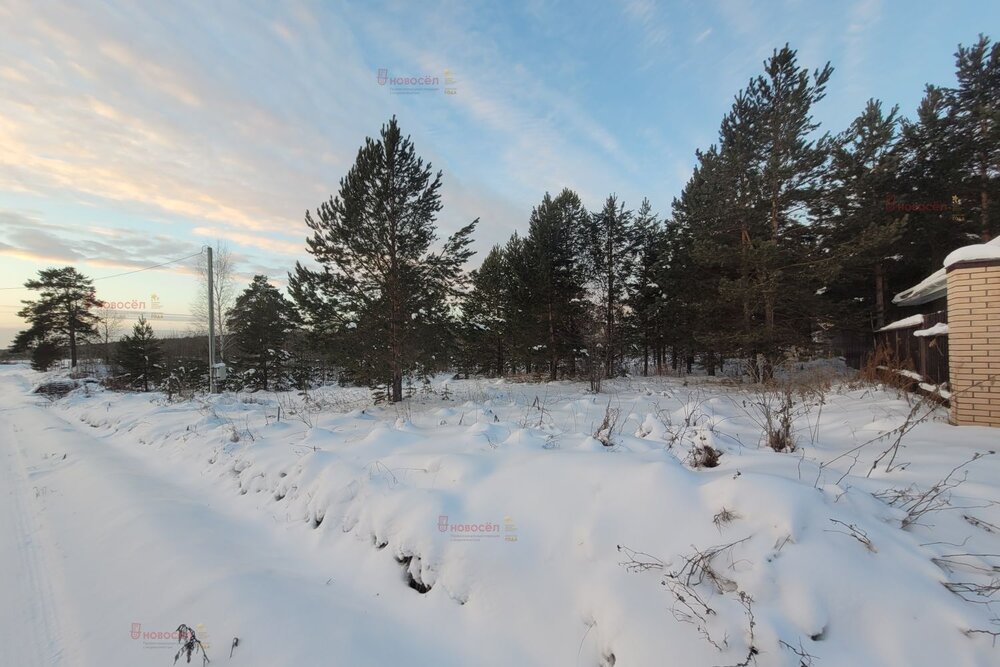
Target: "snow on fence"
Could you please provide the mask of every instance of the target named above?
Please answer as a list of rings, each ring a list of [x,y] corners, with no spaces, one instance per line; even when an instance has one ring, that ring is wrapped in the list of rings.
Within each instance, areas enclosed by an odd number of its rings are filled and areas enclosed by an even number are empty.
[[[948,317],[947,311],[940,311],[933,313],[913,316],[891,323],[876,332],[876,345],[887,349],[891,358],[897,362],[900,369],[910,369],[921,376],[924,382],[931,385],[940,385],[950,380],[947,327]]]

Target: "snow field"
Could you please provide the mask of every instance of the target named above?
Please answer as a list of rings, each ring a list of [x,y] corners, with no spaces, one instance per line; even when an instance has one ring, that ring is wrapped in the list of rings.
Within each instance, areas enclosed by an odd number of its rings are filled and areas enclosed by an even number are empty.
[[[362,623],[368,641],[400,645],[412,665],[473,652],[478,664],[622,665],[731,665],[746,659],[752,645],[760,665],[988,665],[999,656],[989,636],[969,629],[998,630],[990,599],[964,600],[945,585],[995,580],[1000,557],[950,554],[1000,554],[997,457],[989,453],[1000,439],[992,429],[948,426],[940,408],[905,436],[895,470],[867,472],[892,439],[852,448],[902,425],[911,407],[894,393],[837,384],[829,391],[800,396],[795,408],[795,453],[778,453],[761,445],[760,393],[719,383],[691,384],[669,379],[606,382],[606,393],[592,396],[576,383],[522,384],[482,381],[448,381],[453,400],[419,395],[406,406],[322,409],[322,404],[361,405],[357,390],[326,388],[309,395],[224,395],[170,404],[161,396],[79,389],[51,409],[86,424],[97,441],[128,449],[138,460],[186,485],[227,490],[241,525],[270,524],[285,550],[308,553],[310,563],[327,562],[355,588],[390,596],[393,614],[414,620],[412,633]],[[239,564],[253,559],[254,538],[236,534],[232,554],[216,553],[198,563],[198,586],[224,591],[242,628],[264,628],[268,621],[250,599],[285,580],[241,579]],[[941,506],[909,523],[904,497],[891,506],[886,490],[928,490],[976,453],[985,455],[959,471]],[[284,612],[316,629],[327,612],[324,592],[303,583],[279,599],[303,601]],[[302,632],[292,653],[308,664],[318,645],[341,640]],[[711,573],[686,580],[687,558],[730,543],[707,563]],[[707,444],[723,452],[716,468],[692,468],[691,451]],[[136,517],[109,517],[108,534],[136,531]],[[694,591],[706,606],[695,616],[674,594]],[[200,527],[198,507],[181,505],[174,520]],[[357,640],[354,664],[393,664],[364,653]],[[182,587],[187,595],[170,603],[198,608],[198,593]],[[618,410],[617,425],[599,433],[608,410]],[[247,643],[242,664],[260,664]]]

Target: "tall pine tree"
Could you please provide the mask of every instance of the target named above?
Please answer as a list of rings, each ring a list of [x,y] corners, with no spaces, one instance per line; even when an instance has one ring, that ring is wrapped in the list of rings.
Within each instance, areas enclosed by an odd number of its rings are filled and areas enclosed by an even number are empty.
[[[679,356],[690,358],[700,353],[712,359],[725,356],[750,356],[758,349],[760,333],[760,297],[752,289],[751,232],[761,230],[761,216],[752,217],[748,211],[753,191],[753,172],[745,168],[749,160],[741,157],[738,128],[743,118],[734,111],[724,120],[723,129],[730,144],[729,152],[723,157],[717,146],[696,153],[698,164],[680,196],[673,203],[673,219],[666,227],[663,260],[660,266],[659,278],[663,299],[665,341],[671,348],[673,366],[676,371]]]
[[[622,330],[626,301],[626,295],[631,286],[640,238],[636,232],[633,213],[612,194],[607,199],[602,210],[592,215],[589,220],[588,233],[589,271],[598,307],[597,314],[600,325],[600,358],[605,378],[618,374],[617,364],[623,355],[623,334]]]
[[[884,326],[892,285],[898,290],[906,286],[892,280],[899,274],[897,257],[904,257],[898,251],[907,219],[906,215],[893,207],[898,187],[900,153],[896,148],[898,120],[896,106],[884,114],[879,100],[869,100],[862,114],[852,122],[851,126],[832,141],[831,159],[826,174],[827,208],[823,226],[823,242],[827,255],[836,257],[838,273],[823,295],[837,306],[834,315],[843,327],[865,332]]]
[[[815,236],[805,214],[821,200],[820,178],[826,159],[826,136],[816,140],[811,137],[820,124],[812,118],[812,107],[824,98],[826,85],[834,69],[828,64],[812,73],[798,65],[796,51],[786,45],[765,62],[765,73],[752,81],[749,90],[750,102],[758,113],[759,125],[755,128],[754,165],[759,174],[768,224],[766,233],[753,239],[757,276],[756,285],[763,297],[764,315],[764,332],[763,351],[769,361],[764,370],[765,379],[770,377],[771,366],[783,349],[793,345],[808,345],[811,339],[811,296],[818,286],[814,262]]]
[[[464,309],[467,338],[471,347],[470,353],[479,368],[492,376],[502,375],[507,364],[509,344],[507,337],[509,326],[508,319],[510,295],[509,282],[503,248],[499,246],[494,246],[481,265],[472,275],[471,281],[472,287]]]
[[[91,280],[72,267],[52,268],[39,271],[38,278],[26,281],[25,288],[39,292],[39,298],[34,301],[22,301],[26,305],[17,315],[26,320],[31,327],[18,333],[11,346],[13,351],[25,351],[45,342],[69,348],[72,367],[76,368],[79,344],[97,336],[96,324],[100,318],[90,310],[101,307],[102,303],[95,296]]]
[[[307,212],[305,221],[314,234],[307,242],[309,252],[322,268],[317,272],[298,264],[290,276],[289,291],[311,325],[321,327],[344,353],[341,362],[356,380],[372,384],[386,382],[392,401],[401,401],[403,376],[434,362],[447,363],[441,356],[455,332],[451,300],[461,295],[463,285],[462,266],[472,253],[468,246],[477,220],[459,230],[445,242],[440,252],[430,252],[436,237],[435,219],[441,208],[441,173],[434,174],[430,165],[417,156],[410,137],[404,137],[394,116],[383,128],[378,139],[367,138],[348,174],[340,181],[339,195],[322,204],[314,216]]]
[[[980,35],[977,43],[969,47],[960,45],[955,55],[958,85],[949,92],[961,160],[959,166],[964,179],[970,211],[979,219],[979,232],[982,242],[992,240],[1000,226],[1000,132],[1000,43],[992,44],[987,36]]]
[[[568,362],[570,374],[575,372],[575,362],[583,347],[584,299],[586,292],[586,228],[589,216],[578,195],[566,188],[553,199],[547,192],[540,204],[532,210],[526,246],[534,271],[533,291],[536,322],[543,332],[539,344],[543,346],[548,363],[549,379],[556,380],[561,361]]]
[[[516,373],[522,368],[527,373],[537,369],[535,363],[538,356],[534,346],[546,338],[541,333],[540,321],[537,316],[534,290],[536,278],[533,259],[526,239],[515,232],[508,241],[503,250],[503,267],[506,277],[506,296],[504,317],[507,329],[507,339],[510,352],[509,366],[512,372]]]
[[[897,179],[899,184],[895,199],[887,200],[886,205],[893,208],[922,208],[911,213],[907,224],[908,232],[903,242],[903,283],[913,284],[940,267],[945,256],[957,247],[977,242],[979,227],[965,210],[962,198],[961,156],[960,143],[957,139],[953,108],[946,90],[929,84],[913,121],[905,119],[901,121],[901,137],[896,146],[900,153],[900,164]]]
[[[649,375],[649,361],[652,353],[655,357],[658,343],[659,323],[662,314],[660,307],[662,289],[658,281],[658,264],[664,249],[664,235],[658,216],[652,211],[652,207],[648,199],[644,199],[636,215],[635,223],[637,260],[635,270],[635,282],[628,296],[628,301],[632,331],[642,358],[644,376]]]

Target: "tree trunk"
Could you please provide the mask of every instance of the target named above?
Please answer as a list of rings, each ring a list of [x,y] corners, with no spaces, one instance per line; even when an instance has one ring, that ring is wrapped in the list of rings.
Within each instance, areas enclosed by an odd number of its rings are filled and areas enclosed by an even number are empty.
[[[765,293],[764,303],[765,309],[765,319],[766,347],[769,354],[775,343],[775,311],[774,296],[769,289]]]
[[[984,244],[991,240],[992,236],[989,223],[989,198],[987,190],[988,174],[988,158],[985,154],[981,154],[981,158],[979,162],[980,192],[981,214],[981,239]],[[983,137],[987,136],[988,129],[986,125],[986,120],[980,121],[980,129]]]
[[[774,377],[774,364],[770,355],[764,354],[763,367],[761,375],[762,382],[770,382]]]
[[[607,256],[607,272],[608,270],[606,313],[605,358],[605,376],[610,378],[612,374],[612,369],[614,357],[614,297],[614,283],[613,264],[614,260],[612,246],[611,234],[609,229],[608,237]]]
[[[401,324],[398,306],[393,302],[390,329],[391,365],[390,396],[390,402],[400,402],[402,399],[402,351],[400,338]]]
[[[981,205],[981,238],[983,243],[988,243],[992,238],[989,222],[988,212],[989,210],[989,197],[984,185],[980,193]],[[985,166],[981,172],[985,184]]]
[[[550,299],[548,306],[548,318],[549,338],[548,342],[549,346],[550,359],[549,370],[550,381],[555,381],[557,372],[558,358],[556,348],[556,342],[554,321],[553,306]]]
[[[881,329],[885,324],[885,313],[886,309],[885,298],[885,285],[884,264],[880,261],[875,264],[874,270],[875,272],[875,295],[876,317],[876,329]]]
[[[746,339],[750,338],[752,332],[751,323],[752,319],[749,293],[750,275],[750,260],[749,256],[750,244],[749,230],[745,221],[741,222],[740,242],[741,302],[743,314],[743,318],[744,332]]]
[[[77,366],[77,355],[76,332],[75,328],[71,324],[69,328],[69,342],[71,358],[71,368],[75,369]]]
[[[503,341],[502,337],[498,336],[497,339],[497,352],[496,365],[497,377],[503,377]]]

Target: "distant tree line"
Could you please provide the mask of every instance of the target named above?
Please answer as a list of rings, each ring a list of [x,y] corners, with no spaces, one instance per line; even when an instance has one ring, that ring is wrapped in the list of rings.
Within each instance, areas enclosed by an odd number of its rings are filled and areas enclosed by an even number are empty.
[[[475,271],[466,271],[476,220],[441,241],[436,232],[442,174],[420,158],[394,117],[364,143],[334,196],[307,215],[309,266],[298,262],[288,277],[287,297],[260,275],[220,315],[225,325],[229,386],[256,389],[307,388],[336,368],[339,381],[371,386],[385,400],[402,400],[406,384],[444,370],[499,376],[524,374],[541,378],[588,378],[596,391],[603,379],[627,372],[656,373],[699,365],[714,374],[726,360],[738,360],[764,381],[789,354],[813,354],[831,331],[872,332],[894,315],[890,296],[927,276],[956,247],[993,238],[1000,228],[1000,47],[982,35],[974,45],[957,48],[955,87],[928,86],[913,121],[871,99],[847,130],[825,134],[813,115],[833,74],[830,64],[810,72],[788,46],[775,50],[722,117],[717,142],[697,152],[694,172],[664,219],[644,199],[635,209],[613,194],[591,211],[571,189],[544,195],[532,211],[525,231],[492,248]],[[93,291],[87,278],[70,268],[47,270],[25,285],[42,293],[20,313],[31,325],[12,346],[43,357],[63,348],[98,337]],[[143,321],[119,344],[118,361],[135,387],[161,386],[177,374],[159,357],[153,332]]]
[[[627,360],[640,360],[642,373],[697,361],[712,373],[724,359],[749,360],[764,380],[789,351],[813,351],[831,330],[869,332],[886,324],[893,311],[890,297],[940,267],[944,256],[956,247],[993,238],[1000,227],[1000,47],[982,35],[972,47],[960,46],[956,54],[957,84],[953,89],[928,85],[914,121],[872,99],[848,128],[839,134],[821,133],[812,108],[823,99],[832,70],[829,64],[812,72],[798,64],[796,52],[785,45],[764,62],[764,71],[738,93],[720,125],[718,142],[697,154],[697,167],[663,223],[644,202],[634,214],[612,195],[599,211],[587,212],[571,190],[545,197],[532,213],[526,237],[514,234],[505,246],[494,247],[472,279],[473,289],[465,314],[467,362],[478,371],[493,374],[545,371],[550,378],[600,366],[604,375],[621,373]]]

